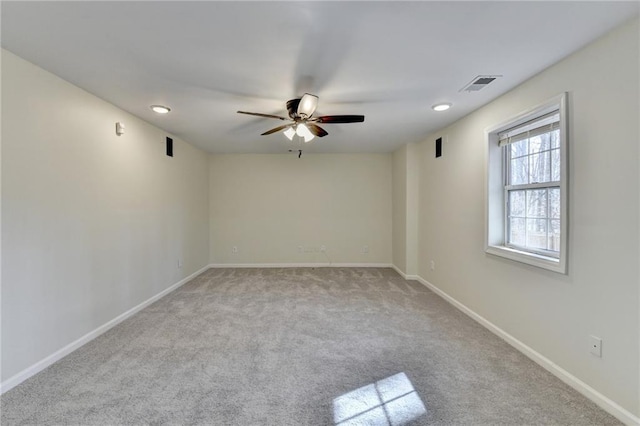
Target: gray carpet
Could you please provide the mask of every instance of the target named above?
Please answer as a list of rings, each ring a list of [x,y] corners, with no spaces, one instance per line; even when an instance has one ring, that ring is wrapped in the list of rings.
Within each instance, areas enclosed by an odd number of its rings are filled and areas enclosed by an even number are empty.
[[[454,425],[599,425],[619,423],[612,417],[418,283],[404,280],[392,269],[344,268],[292,269],[210,269],[187,284],[2,396],[2,425],[27,424],[123,425],[138,424],[277,425],[431,424]]]

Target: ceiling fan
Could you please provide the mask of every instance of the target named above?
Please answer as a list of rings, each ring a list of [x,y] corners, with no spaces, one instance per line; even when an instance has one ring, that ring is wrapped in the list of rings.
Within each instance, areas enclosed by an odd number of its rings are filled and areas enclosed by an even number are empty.
[[[286,104],[289,118],[275,115],[243,111],[237,111],[237,113],[245,114],[268,118],[272,118],[292,122],[273,128],[261,134],[268,135],[277,132],[282,131],[289,140],[293,140],[293,136],[297,135],[304,138],[305,143],[311,141],[315,136],[324,137],[329,133],[315,123],[323,123],[327,124],[364,122],[364,115],[331,115],[316,117],[312,117],[315,111],[318,103],[318,96],[306,93],[301,98],[289,100]]]

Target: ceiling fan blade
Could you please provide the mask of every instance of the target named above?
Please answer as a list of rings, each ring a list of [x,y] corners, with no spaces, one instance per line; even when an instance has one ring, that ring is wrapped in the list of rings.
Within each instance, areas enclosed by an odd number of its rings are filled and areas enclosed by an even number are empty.
[[[314,135],[319,137],[323,137],[327,135],[328,133],[323,129],[315,124],[308,122],[307,121],[306,125],[310,132]]]
[[[285,125],[279,126],[263,133],[260,135],[268,135],[285,129],[288,127],[289,127],[293,124],[287,124]]]
[[[291,119],[294,119],[298,117],[298,115],[297,111],[300,101],[300,99],[293,99],[286,102],[288,113]]]
[[[327,116],[323,116],[312,119],[313,121],[321,123],[345,123],[364,122],[364,115],[329,115]]]
[[[289,118],[268,114],[259,113],[242,111],[237,111],[237,113],[245,114],[250,115],[268,118],[273,118],[283,120],[289,120]]]

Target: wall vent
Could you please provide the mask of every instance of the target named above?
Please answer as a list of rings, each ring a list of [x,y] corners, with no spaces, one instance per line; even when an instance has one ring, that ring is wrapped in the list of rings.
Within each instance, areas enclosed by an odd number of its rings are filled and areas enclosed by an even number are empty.
[[[169,137],[166,137],[166,155],[172,157],[173,157],[173,139]]]
[[[498,78],[502,77],[502,75],[479,75],[473,79],[458,92],[473,92],[478,91],[484,88]]]

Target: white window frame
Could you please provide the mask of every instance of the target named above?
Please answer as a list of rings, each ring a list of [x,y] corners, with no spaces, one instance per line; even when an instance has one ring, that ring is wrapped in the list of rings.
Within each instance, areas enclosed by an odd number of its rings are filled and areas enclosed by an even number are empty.
[[[569,140],[567,128],[567,93],[563,93],[543,103],[516,115],[498,124],[488,127],[485,131],[486,154],[485,163],[486,192],[485,197],[486,208],[485,233],[485,251],[489,254],[564,274],[567,274],[568,210],[568,148]],[[560,141],[560,225],[561,229],[559,254],[548,254],[538,251],[521,249],[506,245],[507,237],[506,201],[507,192],[505,188],[507,166],[504,159],[503,148],[499,146],[499,133],[540,117],[555,110],[559,111],[560,119],[559,125]]]

